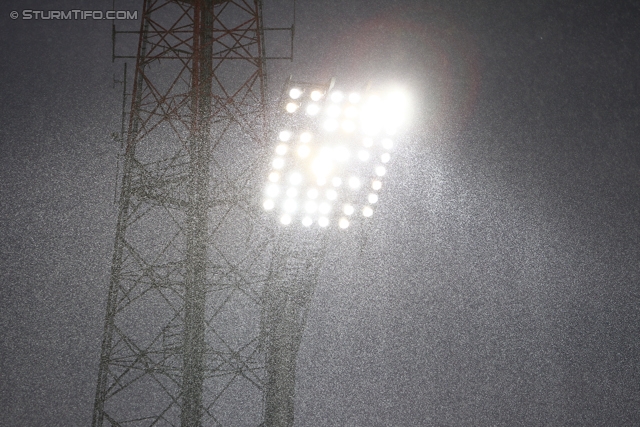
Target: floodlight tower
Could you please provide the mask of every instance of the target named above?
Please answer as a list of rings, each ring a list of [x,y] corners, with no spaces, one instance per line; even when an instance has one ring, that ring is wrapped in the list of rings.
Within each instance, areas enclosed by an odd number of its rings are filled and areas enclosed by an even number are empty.
[[[255,203],[259,154],[263,150],[265,70],[261,0],[144,0],[127,130],[124,140],[124,160],[118,204],[119,208],[92,426],[144,426],[259,425],[263,418],[265,365],[259,332],[262,317],[261,292],[269,263],[264,233],[256,225]]]
[[[373,214],[392,143],[380,128],[390,134],[388,118],[396,114],[392,100],[369,93],[362,96],[331,91],[331,86],[288,83],[282,102],[283,128],[271,137],[278,139],[271,171],[263,171],[260,165],[265,153],[265,59],[260,0],[144,0],[126,135],[118,203],[119,208],[92,426],[141,426],[262,425],[269,427],[292,426],[296,357],[326,242],[328,228],[344,229]],[[261,203],[267,213],[277,213],[272,225],[283,228],[274,240],[272,227],[262,227]]]
[[[281,128],[271,135],[274,149],[263,195],[263,209],[272,214],[272,221],[281,227],[264,296],[264,321],[262,330],[266,338],[267,364],[267,386],[265,390],[265,425],[270,426],[292,426],[294,412],[295,362],[306,321],[307,312],[327,245],[337,233],[344,232],[354,224],[359,229],[373,215],[394,144],[393,138],[406,114],[406,96],[400,91],[367,91],[346,93],[333,89],[334,81],[326,85],[287,81],[279,107]]]

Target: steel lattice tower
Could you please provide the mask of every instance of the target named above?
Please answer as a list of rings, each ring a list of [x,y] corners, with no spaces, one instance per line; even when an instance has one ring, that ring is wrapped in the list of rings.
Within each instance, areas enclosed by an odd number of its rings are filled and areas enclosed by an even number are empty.
[[[260,168],[265,136],[265,61],[260,0],[144,0],[127,131],[124,140],[124,161],[118,205],[119,209],[92,426],[112,426],[291,425],[293,418],[293,374],[307,306],[317,277],[318,263],[304,264],[321,253],[322,244],[315,236],[296,250],[289,235],[274,241],[267,229],[261,226],[255,206],[264,171]]]

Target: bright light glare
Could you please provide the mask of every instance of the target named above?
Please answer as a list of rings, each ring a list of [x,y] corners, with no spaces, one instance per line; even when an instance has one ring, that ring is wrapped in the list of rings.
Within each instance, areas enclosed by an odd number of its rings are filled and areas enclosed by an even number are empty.
[[[268,178],[270,182],[278,182],[280,178],[280,174],[277,172],[271,172]]]
[[[307,158],[310,153],[310,147],[306,145],[303,145],[298,148],[298,155],[302,158]]]
[[[344,162],[348,160],[349,156],[349,151],[346,147],[342,146],[339,146],[334,149],[334,154],[337,160],[341,162]]]
[[[318,209],[321,214],[328,214],[331,210],[331,206],[330,204],[326,202],[323,202],[319,204]]]
[[[320,106],[317,104],[309,104],[306,109],[306,113],[311,116],[314,116],[318,114],[320,110]]]
[[[358,153],[358,158],[362,161],[367,161],[369,158],[369,152],[365,150],[360,150]]]
[[[409,112],[409,98],[406,91],[392,88],[368,94],[346,93],[336,90],[326,93],[321,89],[294,87],[288,91],[289,100],[285,102],[285,111],[294,114],[301,108],[310,116],[320,116],[320,121],[312,127],[296,129],[286,127],[278,135],[279,144],[275,149],[276,156],[272,159],[272,170],[268,176],[269,183],[264,191],[263,208],[268,211],[281,208],[280,222],[284,225],[300,220],[305,228],[317,223],[322,228],[333,225],[334,218],[341,229],[346,229],[351,225],[352,215],[360,213],[365,217],[371,217],[379,198],[378,192],[382,187],[381,177],[386,175],[394,142],[391,135],[406,123]],[[344,203],[340,191],[343,181],[357,196],[362,190],[366,205]],[[358,176],[358,168],[373,166],[375,179],[362,181]],[[292,169],[290,162],[296,162],[309,168],[305,171]],[[330,145],[324,147],[308,144],[326,138]],[[320,125],[323,132],[314,137],[315,125]],[[352,152],[346,141],[352,139],[356,144]],[[294,150],[295,157],[288,161],[289,149]],[[348,134],[362,132],[360,139]],[[378,165],[364,163],[377,160]],[[325,105],[325,95],[330,104]],[[298,217],[298,210],[305,214]],[[351,157],[357,157],[357,164]],[[370,190],[366,190],[368,181]],[[286,192],[286,200],[282,199]]]
[[[385,129],[388,135],[394,134],[399,126],[406,122],[409,111],[409,98],[405,91],[398,89],[392,89],[382,93],[368,97],[363,103],[360,113],[361,125],[364,132],[370,135],[375,135]]]
[[[324,129],[329,132],[331,132],[335,131],[338,127],[338,121],[334,119],[329,119],[325,121],[324,125]]]
[[[380,131],[381,124],[384,122],[384,106],[382,100],[377,96],[371,96],[366,101],[361,110],[361,124],[363,131],[367,134],[374,135]]]
[[[290,131],[284,130],[279,133],[279,137],[280,141],[286,142],[287,141],[291,138],[292,133]]]
[[[343,93],[339,91],[335,91],[331,93],[330,97],[331,101],[335,103],[341,103],[344,97]]]
[[[297,203],[293,199],[289,199],[284,202],[283,207],[286,212],[292,213],[296,211],[297,207]]]
[[[291,99],[298,99],[302,94],[302,90],[301,90],[298,88],[293,88],[289,91],[289,95]]]
[[[307,201],[305,204],[305,211],[310,214],[315,213],[318,207],[316,202],[312,201]]]
[[[284,163],[285,163],[284,159],[280,157],[273,159],[272,165],[274,169],[280,169],[284,167]]]
[[[296,171],[289,176],[289,180],[292,185],[298,185],[300,184],[302,180],[302,175]]]
[[[356,127],[355,123],[353,121],[349,120],[346,120],[342,122],[342,130],[346,132],[347,133],[351,133],[355,131]]]
[[[380,125],[378,124],[380,123],[375,120],[369,120],[371,121],[364,122],[362,125],[362,132],[369,135],[375,135],[379,133],[381,129]]]
[[[359,178],[355,177],[351,177],[349,180],[349,187],[355,190],[359,188],[361,184]]]
[[[267,186],[265,192],[269,197],[276,197],[279,193],[279,186],[275,184],[271,184]]]
[[[356,117],[358,113],[358,109],[354,106],[350,106],[345,109],[345,116],[352,119]]]
[[[322,92],[319,90],[315,90],[311,92],[310,97],[312,100],[316,102],[323,98],[323,92]]]
[[[334,105],[330,105],[327,109],[327,113],[326,114],[330,117],[336,118],[340,116],[341,110],[340,106],[333,104]]]
[[[283,225],[289,225],[291,222],[291,216],[286,214],[281,216],[280,221]]]
[[[333,162],[330,153],[325,150],[323,150],[317,158],[313,161],[311,166],[312,170],[317,177],[326,177],[331,171],[333,167]]]
[[[408,95],[403,90],[397,89],[387,95],[385,102],[386,106],[386,126],[389,127],[394,128],[404,123],[408,114],[409,100]]]
[[[312,138],[312,134],[309,132],[302,132],[300,136],[300,141],[304,143],[308,143],[310,142]]]

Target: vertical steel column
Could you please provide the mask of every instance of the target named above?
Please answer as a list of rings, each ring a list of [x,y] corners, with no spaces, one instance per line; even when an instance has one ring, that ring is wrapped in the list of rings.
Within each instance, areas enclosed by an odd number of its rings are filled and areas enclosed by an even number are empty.
[[[209,191],[209,166],[211,154],[210,125],[211,116],[212,74],[213,0],[194,2],[193,19],[193,66],[191,74],[191,91],[192,125],[189,146],[191,162],[189,187],[188,191],[189,205],[186,218],[187,242],[184,341],[183,348],[182,402],[181,427],[200,427],[203,410],[202,405],[202,398],[205,369],[204,363],[205,351],[205,317],[208,221]]]
[[[266,339],[266,368],[267,378],[265,386],[265,427],[292,427],[294,423],[296,364],[297,356],[306,323],[310,302],[314,292],[320,268],[325,255],[328,235],[322,231],[294,228],[281,231],[275,246],[268,281],[268,286],[265,290],[263,333]]]
[[[255,208],[263,175],[260,153],[264,148],[264,51],[259,0],[145,0],[140,28],[120,194],[118,218],[92,426],[150,426],[259,425],[263,423],[265,361],[259,335],[262,310],[262,294],[267,277],[269,258],[267,234],[259,227]]]

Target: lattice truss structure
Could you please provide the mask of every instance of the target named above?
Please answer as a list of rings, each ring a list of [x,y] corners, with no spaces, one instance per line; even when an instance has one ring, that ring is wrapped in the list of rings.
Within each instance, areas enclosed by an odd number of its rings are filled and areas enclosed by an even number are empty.
[[[263,149],[265,68],[260,0],[197,0],[185,1],[145,0],[143,10],[127,131],[119,203],[119,211],[94,412],[92,426],[137,426],[262,425],[264,417],[264,385],[266,381],[264,338],[259,332],[264,319],[263,289],[268,277],[270,262],[267,233],[255,226],[261,188],[264,171],[258,166]]]

